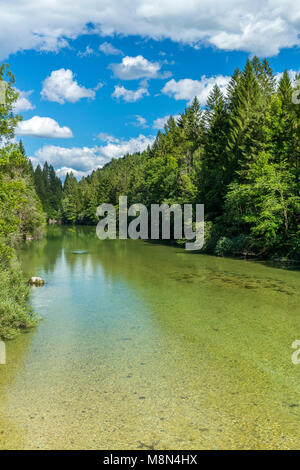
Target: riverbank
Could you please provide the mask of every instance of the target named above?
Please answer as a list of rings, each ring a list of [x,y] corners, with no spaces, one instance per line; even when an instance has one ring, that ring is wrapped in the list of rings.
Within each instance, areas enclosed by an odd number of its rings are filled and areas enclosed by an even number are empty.
[[[22,331],[36,326],[38,322],[37,316],[35,315],[29,302],[29,297],[30,291],[28,286],[25,281],[19,262],[14,254],[12,258],[5,263],[1,263],[0,272],[0,286],[1,290],[0,299],[0,339],[3,340],[12,339]]]

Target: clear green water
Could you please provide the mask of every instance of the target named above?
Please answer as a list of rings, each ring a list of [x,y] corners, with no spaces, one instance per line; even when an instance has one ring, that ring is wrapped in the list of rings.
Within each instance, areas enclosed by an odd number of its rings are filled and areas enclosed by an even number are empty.
[[[137,241],[98,241],[93,228],[62,229],[53,227],[44,241],[27,244],[20,253],[26,276],[39,275],[46,280],[46,287],[33,288],[32,301],[34,308],[43,318],[38,328],[7,343],[7,366],[0,366],[0,448],[9,449],[125,449],[270,448],[299,448],[300,426],[300,367],[291,363],[292,342],[300,337],[300,272],[280,270],[255,263],[197,255],[180,249]]]

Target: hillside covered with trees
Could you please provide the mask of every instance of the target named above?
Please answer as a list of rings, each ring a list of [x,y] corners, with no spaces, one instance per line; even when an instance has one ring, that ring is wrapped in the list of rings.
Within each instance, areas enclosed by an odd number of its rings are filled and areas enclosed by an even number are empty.
[[[42,236],[45,223],[45,218],[40,201],[35,191],[34,176],[30,161],[26,158],[23,145],[11,143],[10,139],[14,136],[14,130],[19,118],[13,111],[13,105],[17,98],[17,94],[13,89],[14,78],[6,65],[1,65],[0,70],[0,80],[5,80],[8,84],[5,104],[0,104],[0,338],[11,338],[21,329],[33,326],[37,322],[28,303],[29,289],[25,282],[15,253],[15,249],[21,241],[27,238],[36,238]]]
[[[277,81],[266,59],[262,61],[256,58],[247,61],[243,71],[238,69],[234,72],[225,96],[216,85],[208,98],[206,107],[201,109],[196,97],[191,106],[187,107],[176,122],[171,116],[163,131],[158,133],[153,146],[140,154],[127,155],[110,163],[78,182],[72,173],[67,175],[63,188],[52,167],[45,163],[43,170],[39,165],[35,171],[35,185],[48,218],[54,218],[68,224],[96,224],[96,209],[99,204],[109,202],[117,206],[119,195],[127,195],[129,203],[139,202],[148,206],[152,203],[205,203],[206,230],[204,251],[218,255],[251,255],[259,257],[284,257],[300,260],[300,125],[300,105],[294,104],[292,98],[295,88],[286,71]]]

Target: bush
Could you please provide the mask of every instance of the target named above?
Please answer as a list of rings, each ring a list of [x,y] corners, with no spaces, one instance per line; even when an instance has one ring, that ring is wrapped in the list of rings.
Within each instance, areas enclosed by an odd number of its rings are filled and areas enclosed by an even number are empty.
[[[249,243],[249,238],[248,236],[244,234],[240,234],[232,239],[232,252],[235,254],[242,254],[245,248],[247,248],[247,247]]]
[[[213,224],[213,222],[209,221],[205,221],[204,239],[204,243],[203,252],[210,254],[215,254],[215,248],[217,243],[219,239],[222,235],[222,226],[221,228],[219,224]]]
[[[215,248],[215,254],[218,256],[225,256],[231,254],[233,251],[233,241],[227,237],[223,236],[218,241]]]
[[[3,261],[1,257],[0,264],[0,339],[10,339],[17,335],[21,331],[19,330],[30,328],[37,324],[37,319],[28,303],[29,292],[29,288],[26,284],[21,271],[20,266],[16,258],[14,256],[8,261]]]

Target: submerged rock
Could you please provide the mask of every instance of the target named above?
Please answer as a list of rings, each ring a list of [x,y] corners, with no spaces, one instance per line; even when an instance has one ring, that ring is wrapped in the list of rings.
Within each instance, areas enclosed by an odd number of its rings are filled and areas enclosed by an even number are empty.
[[[32,277],[28,280],[28,284],[31,285],[37,286],[41,286],[45,284],[45,280],[44,280],[40,277]]]

